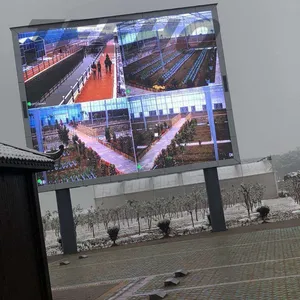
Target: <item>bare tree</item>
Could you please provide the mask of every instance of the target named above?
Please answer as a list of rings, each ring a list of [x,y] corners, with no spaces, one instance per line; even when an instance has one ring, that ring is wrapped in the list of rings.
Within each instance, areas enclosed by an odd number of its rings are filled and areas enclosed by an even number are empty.
[[[89,210],[88,208],[87,217],[87,223],[88,227],[92,232],[93,234],[93,238],[95,238],[95,232],[94,227],[97,221],[95,211],[92,206]]]
[[[110,211],[106,209],[100,209],[99,212],[100,217],[101,215],[101,219],[103,223],[105,230],[108,230],[108,226],[110,221]]]
[[[300,174],[297,173],[296,175],[292,176],[285,176],[284,183],[285,188],[288,192],[289,194],[294,200],[297,204],[300,204]]]
[[[195,208],[195,198],[190,194],[188,195],[183,199],[185,199],[184,206],[185,209],[190,215],[192,223],[192,226],[195,227],[194,223],[193,212]]]
[[[73,215],[75,231],[76,237],[77,235],[77,228],[81,223],[82,225],[83,218],[82,214],[83,210],[80,206],[80,205],[75,206],[77,207],[73,207]]]
[[[101,217],[100,208],[98,207],[94,209],[94,213],[95,221],[99,230],[100,227],[100,223],[102,222]]]
[[[156,212],[156,215],[161,217],[161,219],[165,219],[167,212],[166,205],[166,199],[163,197],[159,197],[161,198],[156,198],[153,204]]]
[[[228,209],[226,208],[229,207],[231,199],[230,198],[230,193],[229,191],[225,189],[221,189],[222,202],[224,210]]]
[[[232,187],[230,191],[231,200],[231,204],[230,204],[231,206],[235,205],[240,202],[240,196],[239,189],[235,187],[232,184]]]
[[[250,189],[249,187],[244,185],[245,184],[241,184],[241,193],[243,197],[244,201],[244,206],[246,207],[249,219],[250,219],[251,206]]]
[[[46,238],[47,232],[47,221],[46,216],[42,216],[42,220],[43,230],[44,238]]]
[[[197,190],[197,201],[203,220],[208,213],[208,205],[207,192],[205,187],[203,186],[199,186]]]
[[[127,204],[123,205],[122,209],[124,217],[125,221],[126,220],[128,228],[130,227],[129,222],[129,210],[127,205],[125,205]]]
[[[196,221],[198,221],[198,210],[199,202],[198,204],[199,200],[198,198],[199,196],[199,192],[197,188],[193,188],[193,191],[187,196],[189,197],[193,200],[195,213]]]
[[[266,187],[264,185],[257,183],[256,183],[252,185],[251,193],[252,201],[254,204],[254,206],[262,205],[263,195],[264,197],[265,189]]]
[[[226,209],[235,205],[239,202],[240,196],[241,191],[233,186],[229,189],[223,189],[221,190],[223,206],[225,210]]]
[[[175,203],[177,212],[181,212],[180,213],[181,218],[183,218],[184,205],[185,201],[183,196],[179,195],[181,196],[175,197]]]
[[[48,229],[49,231],[49,226],[51,226],[51,222],[52,216],[51,212],[48,209],[45,214],[42,218],[43,230],[44,234],[44,238],[46,238],[47,232]]]
[[[136,200],[128,200],[128,202],[127,202],[129,207],[131,207],[131,208],[135,213],[136,218],[138,223],[138,233],[140,236],[141,232],[141,228],[140,221],[142,210],[142,206],[140,202]]]
[[[144,214],[144,216],[147,223],[148,229],[149,230],[151,230],[153,217],[154,217],[155,211],[153,207],[153,203],[150,201],[145,201],[142,203]]]
[[[240,192],[242,195],[244,202],[244,207],[246,207],[249,219],[251,219],[250,214],[252,211],[253,213],[253,208],[256,207],[261,204],[261,201],[263,197],[264,193],[264,189],[265,189],[263,185],[257,183],[255,184],[248,184],[242,183],[240,188]]]
[[[118,224],[119,229],[120,227],[120,221],[121,207],[117,207],[113,209],[111,209],[111,214],[112,220],[114,223],[115,226],[117,222]]]
[[[175,201],[175,197],[170,195],[168,197],[164,198],[164,205],[166,214],[168,214],[170,221],[175,213],[176,208]]]
[[[52,230],[56,231],[55,232],[55,234],[58,238],[60,234],[60,225],[59,220],[58,213],[57,211],[53,211],[52,214],[51,226]]]

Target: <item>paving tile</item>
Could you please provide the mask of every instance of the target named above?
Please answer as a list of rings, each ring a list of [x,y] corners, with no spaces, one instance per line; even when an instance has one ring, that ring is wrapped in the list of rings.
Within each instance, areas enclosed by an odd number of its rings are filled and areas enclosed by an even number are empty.
[[[107,284],[126,279],[147,278],[144,285],[131,289],[134,291],[130,299],[135,300],[149,299],[142,295],[157,289],[163,289],[164,280],[168,278],[178,269],[184,269],[190,271],[187,277],[180,278],[180,285],[167,289],[169,294],[166,299],[214,299],[245,299],[249,300],[268,299],[284,300],[289,299],[300,299],[300,227],[292,227],[269,230],[248,232],[241,234],[228,234],[216,236],[212,235],[208,238],[198,238],[161,244],[147,245],[131,248],[121,248],[111,251],[99,251],[89,253],[89,260],[78,260],[77,255],[67,257],[71,264],[60,269],[56,264],[49,264],[51,276],[52,288],[101,282]]]

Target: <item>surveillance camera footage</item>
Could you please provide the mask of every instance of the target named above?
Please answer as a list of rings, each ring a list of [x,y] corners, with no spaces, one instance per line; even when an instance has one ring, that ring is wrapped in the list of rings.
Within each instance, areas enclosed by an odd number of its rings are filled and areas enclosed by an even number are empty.
[[[205,11],[178,15],[162,16],[116,23],[99,24],[79,27],[42,30],[18,34],[33,146],[37,150],[43,152],[53,152],[63,143],[66,149],[61,159],[57,162],[54,170],[39,175],[38,185],[67,183],[98,178],[208,162],[220,161],[234,158],[216,39],[211,11]]]

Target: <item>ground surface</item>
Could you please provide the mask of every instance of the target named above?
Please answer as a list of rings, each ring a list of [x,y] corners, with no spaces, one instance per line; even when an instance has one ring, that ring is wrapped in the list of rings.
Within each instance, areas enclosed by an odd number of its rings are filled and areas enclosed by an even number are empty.
[[[184,268],[190,272],[186,278],[182,278],[178,286],[165,289],[168,293],[167,299],[248,299],[300,299],[300,220],[296,219],[288,221],[236,228],[222,233],[211,233],[207,232],[192,236],[188,236],[151,242],[138,245],[125,246],[90,252],[89,257],[83,260],[79,260],[77,255],[63,257],[71,262],[68,266],[57,266],[61,257],[52,258],[49,264],[54,300],[70,299],[74,300],[127,299],[148,299],[147,294],[154,290],[163,289],[163,281],[171,276],[176,269]]]

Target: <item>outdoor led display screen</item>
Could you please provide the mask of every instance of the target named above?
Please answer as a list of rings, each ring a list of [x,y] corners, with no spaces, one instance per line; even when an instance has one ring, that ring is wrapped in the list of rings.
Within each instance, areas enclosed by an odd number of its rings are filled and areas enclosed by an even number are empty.
[[[17,30],[20,71],[28,108],[28,119],[31,137],[30,146],[41,152],[55,151],[61,143],[65,145],[64,156],[57,162],[55,170],[39,175],[39,185],[71,183],[117,175],[136,174],[147,171],[162,170],[166,173],[198,168],[212,167],[239,163],[239,158],[227,82],[223,82],[226,74],[219,33],[216,18],[215,7],[205,8],[199,7],[169,11],[113,18],[104,22],[88,20],[85,26],[84,21],[62,28],[56,26],[41,26],[34,30],[27,29]]]

